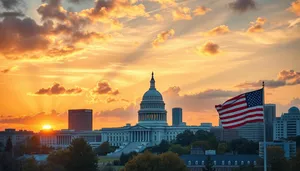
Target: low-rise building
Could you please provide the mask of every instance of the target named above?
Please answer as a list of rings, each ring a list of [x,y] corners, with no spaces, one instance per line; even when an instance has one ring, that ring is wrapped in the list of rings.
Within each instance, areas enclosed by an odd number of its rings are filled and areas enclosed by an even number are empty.
[[[5,130],[0,132],[0,143],[1,143],[5,146],[6,143],[9,138],[11,138],[12,144],[14,146],[20,144],[24,144],[26,140],[26,139],[31,138],[34,134],[34,132],[32,131],[21,130],[17,131],[14,129],[5,129]]]
[[[296,156],[296,142],[292,141],[276,141],[272,142],[266,142],[267,149],[269,147],[276,146],[274,147],[279,147],[283,149],[285,157],[288,159],[292,157]],[[259,155],[262,159],[264,156],[264,142],[259,142]]]

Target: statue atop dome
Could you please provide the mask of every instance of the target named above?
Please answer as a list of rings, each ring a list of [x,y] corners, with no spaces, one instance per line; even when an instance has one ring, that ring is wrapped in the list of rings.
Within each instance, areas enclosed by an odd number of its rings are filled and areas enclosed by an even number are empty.
[[[150,81],[150,89],[152,89],[156,90],[155,85],[154,73],[152,71],[152,77]]]

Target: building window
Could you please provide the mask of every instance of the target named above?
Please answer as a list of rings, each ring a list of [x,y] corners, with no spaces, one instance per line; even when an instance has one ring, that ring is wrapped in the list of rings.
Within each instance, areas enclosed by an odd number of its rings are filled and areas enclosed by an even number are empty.
[[[222,165],[225,165],[225,161],[222,161]]]
[[[188,165],[191,165],[191,161],[188,161]]]
[[[198,161],[197,162],[196,160],[195,165],[198,165]]]

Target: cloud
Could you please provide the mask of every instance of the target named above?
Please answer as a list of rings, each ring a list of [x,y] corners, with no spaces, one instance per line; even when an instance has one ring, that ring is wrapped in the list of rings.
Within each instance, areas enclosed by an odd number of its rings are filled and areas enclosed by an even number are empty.
[[[204,34],[204,35],[211,36],[223,35],[229,33],[230,31],[231,30],[227,27],[229,26],[223,25],[216,27]]]
[[[1,6],[6,9],[12,9],[16,7],[18,4],[19,6],[20,0],[0,0],[0,6]]]
[[[291,8],[290,6],[287,10],[294,13],[298,16],[300,16],[300,0],[296,0],[296,1],[291,3]]]
[[[190,8],[186,7],[178,7],[177,9],[172,11],[173,20],[175,21],[180,20],[192,20]]]
[[[168,6],[176,6],[177,5],[176,0],[151,0],[152,2],[156,2],[160,4],[161,4],[162,7],[165,8]]]
[[[293,98],[290,103],[291,106],[300,106],[300,98]]]
[[[266,20],[265,18],[259,17],[258,17],[256,21],[257,22],[253,22],[249,23],[252,25],[248,28],[247,32],[249,33],[253,33],[264,32],[263,25],[265,24]]]
[[[173,29],[170,29],[170,30],[162,32],[163,33],[158,34],[156,38],[152,43],[152,44],[154,47],[158,47],[160,43],[163,43],[167,40],[174,36],[175,32]]]
[[[163,16],[159,14],[156,14],[153,16],[154,20],[155,20],[159,22],[165,21],[164,20]]]
[[[6,73],[13,71],[16,71],[18,68],[18,66],[12,66],[14,67],[7,68],[3,70],[0,71],[0,72],[5,74]]]
[[[221,52],[220,49],[219,45],[212,42],[208,42],[206,43],[202,46],[200,47],[196,47],[196,53],[199,53],[197,54],[201,53],[205,55],[216,55],[220,53]]]
[[[116,89],[117,90],[113,90],[113,89],[109,83],[107,82],[109,81],[103,80],[98,82],[96,87],[92,90],[92,93],[98,95],[106,95],[104,94],[113,95],[117,95],[121,93]]]
[[[193,12],[194,15],[197,16],[201,15],[205,15],[207,12],[212,11],[212,9],[202,6],[200,6],[196,8]]]
[[[229,7],[233,10],[237,12],[238,12],[242,13],[248,11],[246,10],[254,9],[256,8],[256,4],[254,0],[236,0],[233,2],[229,3]]]
[[[20,12],[4,12],[0,13],[0,18],[3,17],[20,17],[24,16],[24,14]]]
[[[81,94],[83,90],[81,89],[83,88],[77,87],[69,89],[67,89],[58,83],[54,83],[51,87],[47,88],[43,88],[34,93],[33,95],[76,95]]]
[[[100,119],[102,121],[106,121],[111,120],[116,121],[122,121],[122,123],[126,123],[131,122],[135,120],[136,120],[137,116],[138,116],[137,111],[139,110],[138,106],[137,106],[133,104],[128,105],[130,106],[117,108],[111,110],[107,110],[95,113],[95,117],[96,119]],[[118,123],[119,125],[119,122]],[[125,124],[124,125],[125,127]]]
[[[289,23],[289,28],[293,27],[299,23],[300,23],[300,17],[293,20],[290,20]]]
[[[260,80],[255,82],[246,82],[238,85],[235,87],[244,88],[253,88],[262,87],[262,82],[264,81],[265,83],[265,87],[272,88],[276,88],[285,86],[290,85],[296,85],[300,84],[300,72],[296,72],[293,70],[284,70],[278,73],[277,79],[273,80]]]

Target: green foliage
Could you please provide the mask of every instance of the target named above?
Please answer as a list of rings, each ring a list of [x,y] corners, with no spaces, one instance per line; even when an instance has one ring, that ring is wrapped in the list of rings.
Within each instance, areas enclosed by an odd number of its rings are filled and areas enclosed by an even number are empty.
[[[17,171],[18,169],[18,165],[17,161],[13,158],[10,152],[2,152],[4,153],[0,153],[0,171]]]
[[[230,148],[234,153],[241,154],[258,154],[258,147],[259,147],[258,143],[251,141],[246,140],[248,139],[236,139],[238,140],[234,140],[230,142]]]
[[[78,138],[73,140],[68,148],[69,152],[70,161],[69,162],[67,165],[67,170],[70,171],[96,171],[98,162],[96,154],[93,151],[91,146],[82,138]]]
[[[101,155],[101,156],[106,155],[111,152],[115,150],[116,149],[114,149],[110,146],[109,142],[103,142],[100,146],[95,149],[96,154]]]
[[[173,171],[186,171],[187,169],[183,161],[175,154],[171,152],[164,153],[160,155],[156,155],[151,153],[147,151],[146,153],[140,154],[136,156],[125,165],[124,171],[166,171],[164,170]]]
[[[13,147],[11,138],[10,136],[7,140],[5,148],[5,152],[12,152]]]
[[[36,160],[32,157],[33,158],[29,158],[24,161],[23,160],[22,171],[37,171],[41,170],[39,168],[39,166]]]
[[[292,171],[299,171],[300,169],[300,151],[297,151],[297,153],[296,157],[294,157],[289,161],[290,169]]]
[[[205,161],[205,168],[204,166],[203,171],[215,171],[214,167],[213,169],[214,164],[210,156],[211,155],[208,155]]]
[[[178,144],[174,144],[169,148],[169,152],[170,151],[179,155],[188,154],[190,153],[190,147],[182,147],[182,146]]]
[[[168,151],[170,147],[170,143],[168,141],[164,140],[162,140],[160,144],[153,147],[145,150],[145,151],[147,150],[152,152],[153,153],[159,153],[157,154],[163,153]]]
[[[111,166],[106,166],[103,168],[99,170],[102,171],[116,171],[118,170]]]
[[[208,141],[200,140],[202,141],[196,141],[192,143],[192,147],[193,147],[200,148],[198,147],[203,148],[203,152],[206,150],[210,149],[210,146]]]
[[[177,135],[176,139],[176,143],[181,145],[182,146],[187,146],[191,144],[195,139],[195,136],[193,132],[189,130],[185,130],[184,132]]]
[[[228,147],[227,143],[219,143],[218,146],[217,152],[220,154],[224,154],[228,149]]]
[[[68,164],[70,161],[71,163],[70,158],[70,153],[68,149],[63,150],[64,149],[58,150],[52,152],[48,155],[47,162],[53,164],[49,166],[49,167],[53,165],[62,166],[65,168]]]
[[[284,156],[284,152],[281,147],[277,147],[276,146],[272,147],[268,147],[267,150],[267,161],[268,163],[271,167],[272,171],[280,171],[287,170],[288,166],[288,163],[285,157]]]
[[[137,152],[133,151],[133,152],[128,153],[130,154],[126,154],[122,153],[119,160],[120,160],[120,165],[124,165],[135,156],[139,155],[138,154]]]

